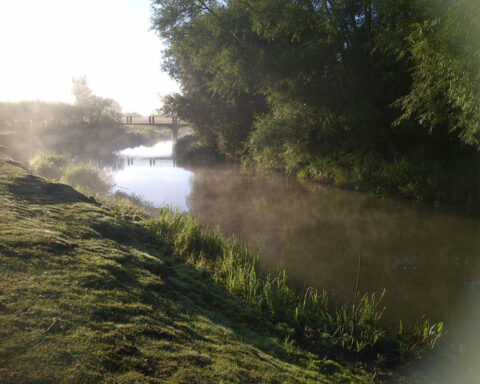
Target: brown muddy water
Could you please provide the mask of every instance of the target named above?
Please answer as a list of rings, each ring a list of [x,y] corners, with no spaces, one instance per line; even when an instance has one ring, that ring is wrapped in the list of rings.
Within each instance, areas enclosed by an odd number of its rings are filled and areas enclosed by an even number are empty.
[[[111,173],[118,189],[139,195],[156,206],[168,205],[189,213],[210,227],[219,226],[222,232],[235,235],[260,253],[263,264],[268,268],[285,267],[294,283],[327,290],[338,303],[351,300],[354,293],[356,271],[359,258],[361,259],[359,288],[361,292],[386,292],[383,304],[387,307],[384,320],[392,326],[397,327],[400,321],[412,323],[423,315],[435,321],[444,321],[456,349],[464,350],[467,343],[472,353],[480,344],[480,233],[480,219],[467,216],[459,212],[402,200],[380,198],[366,194],[300,182],[294,178],[276,174],[265,176],[246,172],[239,166],[184,168],[175,165],[172,159],[157,159],[153,165],[151,158],[171,155],[171,142],[162,142],[151,148],[139,147],[120,152],[120,167]],[[133,157],[133,165],[125,159]]]

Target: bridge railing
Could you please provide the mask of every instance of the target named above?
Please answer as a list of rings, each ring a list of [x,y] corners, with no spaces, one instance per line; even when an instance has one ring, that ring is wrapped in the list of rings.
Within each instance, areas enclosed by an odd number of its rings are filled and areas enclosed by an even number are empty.
[[[136,125],[144,125],[167,124],[186,124],[186,122],[178,120],[177,118],[158,116],[138,117],[130,116],[122,116],[120,122],[127,125],[131,124]]]

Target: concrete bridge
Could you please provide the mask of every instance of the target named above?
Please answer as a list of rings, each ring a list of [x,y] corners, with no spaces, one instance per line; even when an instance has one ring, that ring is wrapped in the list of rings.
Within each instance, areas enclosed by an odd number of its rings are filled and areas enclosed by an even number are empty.
[[[151,115],[153,116],[143,117],[124,116],[122,120],[118,122],[123,125],[136,126],[134,125],[143,126],[154,126],[162,128],[170,128],[172,131],[172,141],[176,141],[178,138],[178,130],[181,128],[190,126],[185,122],[179,121],[177,117],[160,117]]]

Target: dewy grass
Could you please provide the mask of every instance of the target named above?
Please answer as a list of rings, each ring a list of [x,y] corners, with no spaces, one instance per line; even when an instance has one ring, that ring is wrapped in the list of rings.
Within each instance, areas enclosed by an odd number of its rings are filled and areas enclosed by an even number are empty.
[[[72,162],[69,158],[62,154],[58,154],[41,152],[36,155],[30,162],[31,169],[39,175],[55,181],[60,181],[72,186],[83,193],[96,195],[96,194],[104,196],[110,191],[112,184],[108,175],[100,169],[95,167],[90,164]]]
[[[351,351],[359,352],[366,349],[374,349],[378,344],[397,343],[399,351],[405,351],[405,347],[397,335],[388,334],[380,323],[384,309],[380,304],[383,296],[378,297],[374,294],[358,298],[356,305],[346,304],[337,309],[330,308],[327,293],[308,288],[301,292],[294,290],[290,285],[285,271],[281,271],[276,275],[266,273],[260,268],[258,256],[253,254],[242,244],[234,238],[228,240],[220,234],[219,230],[210,230],[201,226],[194,218],[164,209],[157,220],[150,220],[145,224],[154,236],[168,241],[179,257],[187,259],[198,268],[209,273],[213,280],[221,284],[233,295],[240,298],[269,321],[275,323],[285,323],[294,328],[297,341],[303,343],[336,346]],[[430,344],[440,335],[437,331],[416,337],[416,346],[422,348]],[[410,337],[417,333],[411,332]]]

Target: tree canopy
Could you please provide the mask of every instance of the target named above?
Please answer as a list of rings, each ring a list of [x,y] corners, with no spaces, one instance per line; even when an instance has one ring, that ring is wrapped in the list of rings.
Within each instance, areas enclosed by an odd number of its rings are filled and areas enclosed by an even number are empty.
[[[424,176],[441,166],[448,167],[443,158],[459,153],[473,159],[480,145],[479,40],[480,8],[475,0],[227,0],[155,0],[153,4],[153,27],[166,43],[164,67],[181,85],[182,94],[166,97],[166,104],[176,108],[181,118],[190,121],[198,133],[231,158],[250,157],[263,168],[275,168],[293,172],[326,158],[335,162],[340,154],[356,155],[362,165],[369,156],[378,164],[405,161],[410,165],[424,163],[430,168]]]

